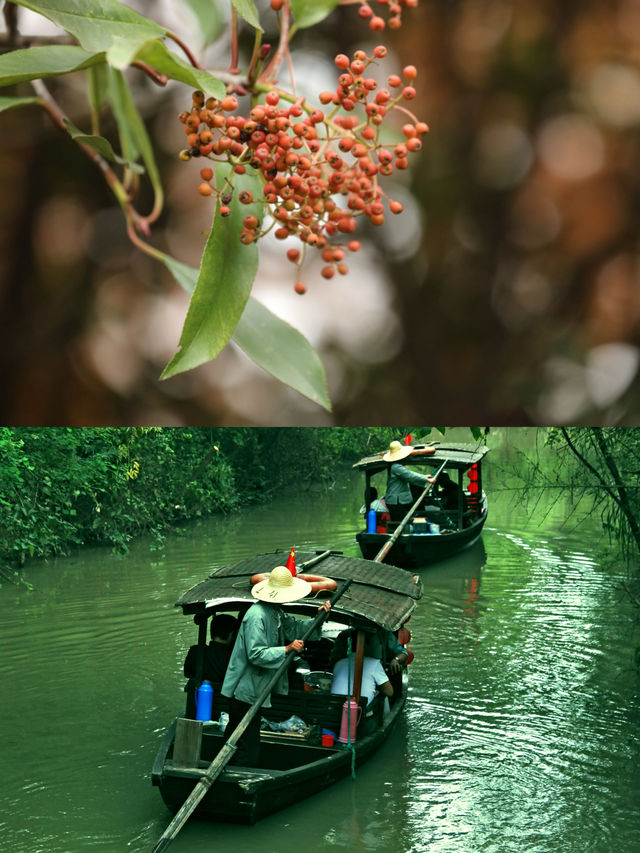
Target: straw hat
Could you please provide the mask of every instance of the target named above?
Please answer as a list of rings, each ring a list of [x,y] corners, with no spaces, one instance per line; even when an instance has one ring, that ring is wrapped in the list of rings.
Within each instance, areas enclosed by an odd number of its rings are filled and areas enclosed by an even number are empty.
[[[260,600],[271,603],[280,603],[296,601],[308,595],[312,588],[310,583],[298,577],[294,577],[285,566],[277,566],[270,573],[268,578],[255,584],[251,590],[252,596]]]
[[[391,441],[389,449],[383,456],[383,460],[389,462],[394,462],[402,459],[413,453],[413,447],[410,445],[403,445],[398,441]]]

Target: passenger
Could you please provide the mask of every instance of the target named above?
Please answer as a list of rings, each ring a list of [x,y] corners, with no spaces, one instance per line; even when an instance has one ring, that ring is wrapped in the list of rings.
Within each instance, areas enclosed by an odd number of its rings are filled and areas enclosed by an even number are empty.
[[[239,629],[221,691],[229,700],[229,721],[225,731],[226,741],[264,689],[276,669],[281,665],[289,651],[303,651],[303,640],[296,639],[308,626],[308,622],[296,619],[282,609],[281,604],[302,599],[311,592],[311,585],[300,578],[294,577],[285,566],[275,567],[267,579],[254,585],[251,591],[254,598],[258,599],[246,612]],[[231,763],[244,766],[257,766],[259,759],[260,735],[260,714],[256,713],[237,743],[237,750]],[[272,690],[277,694],[286,694],[289,690],[286,670]],[[329,611],[331,602],[325,600],[319,609]],[[271,698],[268,694],[262,707],[271,707]]]
[[[388,453],[384,453],[383,460],[391,463],[389,469],[385,499],[392,521],[399,522],[406,516],[413,503],[410,484],[420,485],[423,490],[428,484],[436,483],[436,478],[430,475],[422,475],[407,468],[399,462],[405,458],[413,451],[413,447],[409,445],[403,445],[398,441],[391,441]]]
[[[458,487],[453,481],[447,472],[443,472],[439,475],[435,489],[435,495],[440,498],[443,510],[452,510],[458,508]]]
[[[368,493],[370,504],[370,509],[374,509],[377,513],[385,513],[389,511],[383,497],[382,499],[378,499],[378,492],[375,487],[371,486]],[[367,511],[366,502],[366,493],[365,495],[365,502],[360,509],[360,513],[363,514]]]
[[[365,644],[360,695],[367,700],[370,706],[378,690],[387,698],[391,698],[394,692],[388,676],[383,667],[380,658],[375,655],[375,647],[367,637]],[[350,653],[341,659],[334,666],[331,690],[332,694],[352,695],[355,666],[355,642]]]
[[[233,646],[236,631],[238,627],[238,619],[228,614],[217,614],[212,617],[210,628],[210,643],[204,648],[204,655],[202,679],[206,679],[212,682],[223,682]],[[185,688],[187,699],[186,716],[193,719],[196,715],[195,692],[200,685],[196,678],[198,646],[197,644],[190,647],[184,662],[183,673],[189,680]]]

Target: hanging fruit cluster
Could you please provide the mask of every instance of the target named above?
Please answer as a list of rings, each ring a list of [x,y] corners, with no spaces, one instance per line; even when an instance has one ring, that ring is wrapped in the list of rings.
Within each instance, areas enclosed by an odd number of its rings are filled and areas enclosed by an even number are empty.
[[[262,202],[265,209],[264,227],[254,214],[245,217],[239,239],[250,244],[273,229],[277,239],[298,238],[303,247],[288,250],[286,257],[300,269],[308,248],[320,250],[324,263],[322,274],[326,279],[347,272],[346,251],[358,251],[360,243],[350,238],[359,217],[366,217],[372,225],[382,225],[387,208],[393,214],[401,213],[403,204],[388,197],[380,185],[380,180],[408,167],[410,155],[420,150],[428,126],[414,117],[407,105],[417,94],[413,85],[417,72],[414,66],[405,66],[401,75],[391,74],[383,88],[366,71],[372,63],[385,57],[388,49],[380,44],[370,56],[358,49],[351,58],[341,53],[334,58],[339,73],[336,90],[319,93],[320,109],[273,87],[265,94],[264,102],[254,106],[247,117],[238,113],[238,98],[232,94],[218,101],[195,91],[191,110],[180,113],[188,145],[180,154],[182,159],[202,157],[231,164],[235,173],[243,174],[250,169],[261,178],[262,199],[245,190],[235,197],[232,179],[227,181],[223,189],[216,189],[212,167],[201,169],[200,195],[218,197],[221,216],[230,213],[230,204]],[[403,141],[390,145],[382,140],[382,129],[390,112],[402,111],[406,118],[402,127]],[[294,286],[297,293],[305,292],[306,286],[298,280]]]
[[[390,0],[374,0],[375,6],[378,12],[386,11],[388,15],[386,19],[380,14],[377,14],[370,2],[366,0],[361,0],[358,10],[358,13],[361,18],[368,20],[371,30],[376,33],[382,32],[387,26],[391,29],[398,29],[402,24],[402,15],[403,7],[415,8],[418,4],[418,0],[395,0],[395,2],[390,2]],[[377,7],[384,7],[382,10]]]

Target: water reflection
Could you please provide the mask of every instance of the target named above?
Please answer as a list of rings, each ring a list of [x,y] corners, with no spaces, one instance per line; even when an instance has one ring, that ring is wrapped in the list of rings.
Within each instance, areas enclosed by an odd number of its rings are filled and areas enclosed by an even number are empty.
[[[490,522],[478,544],[446,562],[421,570],[425,593],[410,621],[414,658],[407,713],[384,750],[349,779],[251,828],[190,823],[170,848],[178,853],[214,847],[221,853],[295,853],[333,850],[474,853],[640,850],[640,772],[638,765],[639,696],[632,666],[632,615],[618,589],[622,575],[598,562],[599,527],[586,516],[569,528],[561,526],[570,509],[547,498],[533,508],[515,505],[512,492],[493,489]],[[1,836],[10,851],[149,851],[171,818],[150,782],[150,768],[163,731],[184,701],[182,663],[196,632],[193,623],[172,607],[178,595],[217,566],[269,549],[332,547],[358,554],[353,535],[361,500],[360,483],[323,493],[293,496],[230,518],[215,519],[179,532],[159,554],[140,541],[125,558],[88,550],[73,557],[28,568],[35,593],[2,587],[3,627],[0,637],[0,677],[3,689],[3,754]]]

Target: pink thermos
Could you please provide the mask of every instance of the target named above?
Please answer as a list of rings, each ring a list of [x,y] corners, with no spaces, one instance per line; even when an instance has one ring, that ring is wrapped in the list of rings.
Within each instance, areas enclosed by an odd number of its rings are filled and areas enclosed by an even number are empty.
[[[344,702],[341,722],[340,733],[337,739],[340,743],[355,742],[356,738],[356,729],[359,722],[362,709],[358,704],[355,699],[352,698]]]

